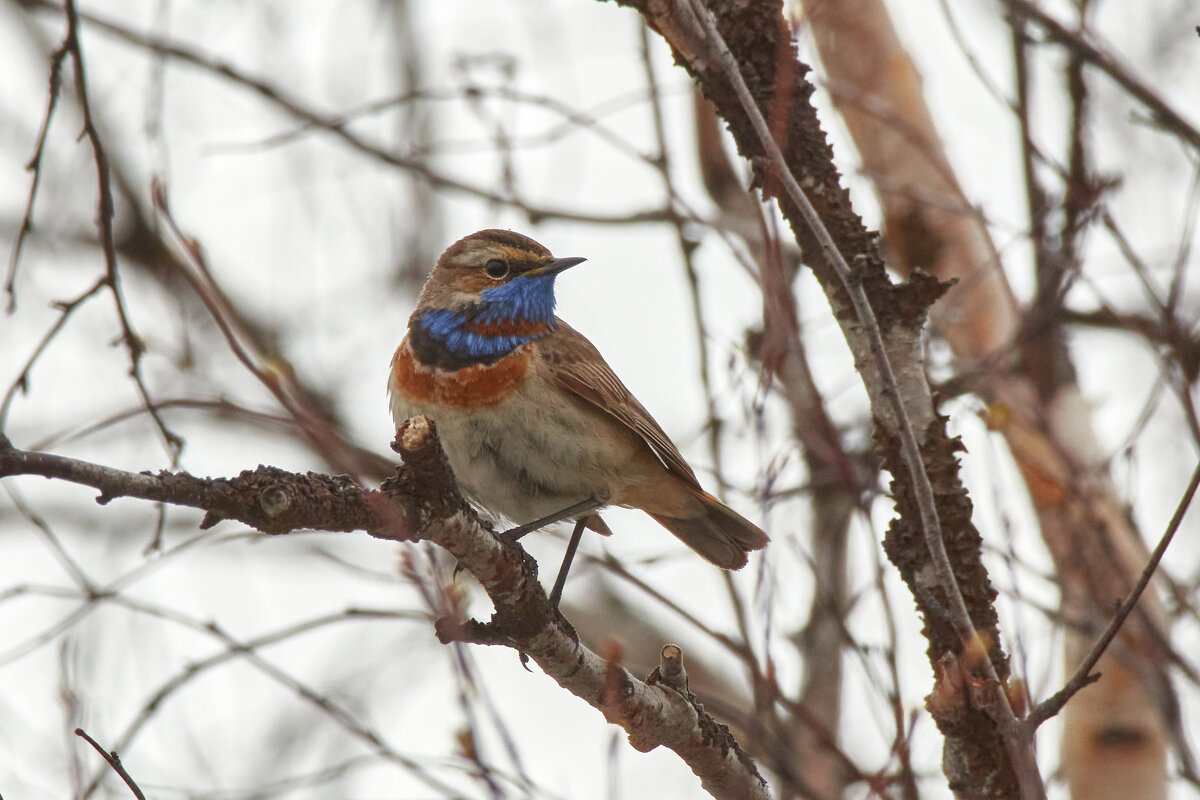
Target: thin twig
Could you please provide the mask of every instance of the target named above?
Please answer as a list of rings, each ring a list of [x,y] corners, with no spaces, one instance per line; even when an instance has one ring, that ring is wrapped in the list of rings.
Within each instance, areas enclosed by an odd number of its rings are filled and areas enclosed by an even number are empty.
[[[1166,529],[1131,592],[1122,602],[1108,626],[1062,689],[1033,709],[1024,722],[1032,731],[1058,713],[1071,697],[1086,686],[1100,679],[1100,674],[1093,674],[1092,670],[1117,634],[1150,582],[1162,558],[1173,539],[1200,484],[1200,464],[1198,464],[1184,493]]]
[[[669,221],[676,212],[653,209],[620,214],[598,214],[522,203],[510,196],[467,183],[435,170],[423,159],[408,154],[387,150],[366,140],[343,125],[337,116],[316,111],[267,81],[254,77],[231,64],[165,38],[138,32],[91,14],[81,14],[81,18],[98,30],[159,55],[164,55],[216,75],[253,92],[267,102],[298,120],[321,130],[341,140],[352,149],[388,164],[414,173],[434,187],[464,193],[492,203],[518,208],[533,222],[549,219],[615,225],[639,223],[656,223]],[[28,5],[36,8],[61,11],[63,6],[44,0],[28,0]],[[684,215],[687,220],[707,225],[705,220]]]
[[[276,399],[292,418],[321,456],[337,470],[360,479],[368,469],[356,456],[355,448],[351,447],[331,424],[320,418],[301,400],[295,384],[284,371],[272,366],[269,359],[257,350],[255,340],[245,333],[224,292],[216,282],[208,266],[199,241],[182,231],[170,212],[165,188],[156,180],[151,191],[154,206],[179,245],[184,257],[180,261],[180,271],[192,287],[226,340],[230,350],[237,359]]]
[[[215,668],[238,659],[257,669],[265,676],[314,704],[336,724],[367,745],[373,754],[407,769],[413,776],[439,795],[453,794],[453,788],[429,772],[421,760],[396,750],[378,733],[351,711],[322,696],[320,692],[290,675],[259,654],[271,645],[294,640],[304,634],[345,622],[390,619],[395,620],[430,621],[428,615],[398,610],[348,608],[344,611],[317,616],[244,640],[236,638],[212,622],[199,620],[175,611],[117,595],[109,601],[132,611],[165,620],[216,640],[223,648],[218,652],[191,662],[148,694],[139,711],[118,737],[116,748],[123,751],[129,749],[136,738],[166,705],[168,700],[190,683],[211,673]],[[101,775],[93,777],[82,797],[86,798],[97,791]]]
[[[1108,76],[1148,109],[1156,122],[1162,127],[1196,150],[1200,150],[1200,130],[1185,119],[1176,111],[1151,87],[1144,83],[1101,44],[1093,44],[1086,32],[1071,29],[1047,13],[1031,0],[998,0],[1013,12],[1027,18],[1036,24],[1052,39],[1072,51]]]
[[[706,323],[703,309],[700,277],[694,261],[694,254],[699,243],[686,234],[684,218],[677,217],[671,222],[689,290],[691,309],[696,336],[698,369],[706,406],[706,428],[713,473],[720,494],[728,489],[722,470],[721,445],[722,423],[717,413],[712,378],[710,370]],[[661,102],[661,92],[654,69],[649,36],[649,26],[644,19],[639,19],[639,40],[641,61],[649,95],[649,103],[655,139],[655,151],[648,159],[660,175],[665,195],[664,207],[672,209],[681,201],[674,182],[667,143],[666,125]]]
[[[105,263],[107,285],[113,297],[130,363],[130,374],[149,413],[164,441],[172,466],[176,466],[184,443],[181,437],[169,430],[154,404],[141,372],[141,359],[144,352],[144,344],[134,330],[126,309],[120,285],[113,228],[114,210],[110,164],[108,157],[92,115],[86,80],[85,64],[79,39],[79,19],[74,0],[66,0],[64,7],[67,20],[67,33],[63,45],[72,57],[77,96],[83,119],[83,134],[89,140],[97,169],[98,193],[97,226]]]
[[[1173,274],[1166,303],[1172,314],[1170,322],[1174,323],[1174,313],[1179,303],[1184,297],[1184,288],[1193,249],[1193,244],[1200,207],[1200,165],[1196,165],[1193,171],[1193,175],[1183,216],[1184,221],[1173,269]]]
[[[76,728],[74,733],[87,741],[97,752],[101,754],[111,767],[122,779],[130,789],[134,796],[140,800],[145,800],[145,796],[139,787],[122,764],[116,752],[108,752],[94,739],[81,728]]]
[[[107,276],[102,276],[96,283],[72,300],[55,303],[60,312],[59,317],[39,342],[0,402],[0,431],[4,431],[11,405],[18,391],[23,392],[28,390],[30,374],[41,355],[65,325],[68,319],[78,307],[108,285]]]
[[[484,87],[473,85],[446,89],[418,89],[387,97],[371,100],[341,110],[329,120],[339,126],[345,126],[358,119],[411,104],[460,101],[475,97],[482,97],[538,107],[564,119],[544,131],[511,138],[510,145],[514,150],[548,145],[580,130],[590,132],[618,152],[634,160],[653,165],[653,159],[614,131],[600,124],[600,117],[624,111],[645,99],[640,92],[625,93],[595,106],[590,111],[580,111],[551,96],[523,91],[513,87]],[[291,129],[250,142],[208,146],[205,152],[244,152],[275,147],[292,142],[308,134],[325,130],[308,121],[302,121]],[[459,154],[473,152],[485,146],[474,140],[441,139],[435,145],[429,144],[413,147],[412,154],[433,155]]]
[[[1067,357],[1062,328],[1062,308],[1069,282],[1063,250],[1067,245],[1065,234],[1059,231],[1058,246],[1051,244],[1050,227],[1051,201],[1036,168],[1031,104],[1032,78],[1029,62],[1029,39],[1026,19],[1015,15],[1010,21],[1016,95],[1015,113],[1021,135],[1020,152],[1036,279],[1035,295],[1031,307],[1026,313],[1019,339],[1023,369],[1044,397],[1051,397],[1073,378],[1073,370]],[[1078,124],[1082,114],[1081,105],[1075,104],[1072,120]],[[1064,178],[1069,196],[1074,175],[1068,174]]]
[[[1086,225],[1094,220],[1094,210],[1100,198],[1102,186],[1091,179],[1091,154],[1087,135],[1090,119],[1090,95],[1084,72],[1084,60],[1078,52],[1072,51],[1066,69],[1066,81],[1072,109],[1068,142],[1068,174],[1063,198],[1064,216],[1060,241],[1060,266],[1078,273],[1079,257],[1083,245],[1080,239]],[[1091,0],[1078,0],[1079,23],[1082,30],[1086,29]]]
[[[50,125],[60,94],[62,65],[68,51],[65,40],[51,55],[47,106],[37,137],[33,156],[25,166],[26,170],[32,172],[31,184],[24,214],[13,245],[4,290],[8,298],[6,311],[11,314],[16,308],[15,282],[20,257],[26,237],[34,229],[32,220],[35,202],[41,178],[41,164]],[[4,427],[0,421],[0,431]]]

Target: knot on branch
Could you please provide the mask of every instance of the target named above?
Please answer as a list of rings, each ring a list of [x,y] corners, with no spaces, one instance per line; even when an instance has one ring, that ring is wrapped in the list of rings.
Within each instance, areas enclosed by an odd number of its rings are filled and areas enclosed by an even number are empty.
[[[261,509],[268,518],[274,518],[279,516],[287,510],[291,506],[291,501],[286,492],[279,487],[271,487],[262,493],[259,498],[259,504]]]
[[[907,282],[890,288],[891,301],[883,308],[875,308],[882,328],[886,329],[889,324],[900,324],[915,328],[923,326],[929,308],[958,282],[957,277],[947,281],[942,281],[935,276],[916,267],[909,275]]]
[[[418,528],[425,528],[432,520],[447,519],[461,511],[471,511],[460,494],[455,477],[437,435],[435,423],[426,417],[419,416],[405,421],[399,426],[391,446],[404,462],[403,466],[397,468],[395,476],[386,479],[380,488],[384,493],[401,503],[409,517]]]
[[[664,684],[686,695],[688,694],[687,674],[683,664],[683,656],[682,649],[676,644],[665,644],[660,653],[660,665],[654,668],[646,680],[647,685]]]
[[[378,527],[378,523],[368,513],[367,491],[347,476],[312,473],[299,474],[260,464],[256,469],[244,471],[232,479],[208,481],[209,488],[225,501],[211,504],[202,527],[209,527],[224,518],[235,518],[252,525],[265,533],[280,534],[307,527],[325,530],[349,530]],[[158,475],[160,480],[168,482],[181,476],[163,472]]]
[[[969,732],[972,726],[994,724],[999,697],[995,689],[1001,688],[1018,719],[1025,714],[1025,688],[1022,682],[1005,680],[1000,684],[987,678],[984,662],[988,657],[989,646],[984,635],[979,633],[974,641],[966,643],[961,653],[945,652],[934,664],[934,689],[925,699],[926,708],[940,730],[946,735]],[[984,711],[988,718],[981,718],[975,711]]]
[[[741,747],[727,726],[714,719],[688,687],[686,670],[684,666],[682,648],[674,644],[665,644],[660,651],[660,664],[654,668],[645,681],[647,685],[670,688],[687,703],[695,714],[702,744],[706,746],[715,746],[721,753],[732,753],[745,769],[765,787],[767,782],[759,773],[751,757]],[[631,734],[630,740],[634,747],[638,747]]]

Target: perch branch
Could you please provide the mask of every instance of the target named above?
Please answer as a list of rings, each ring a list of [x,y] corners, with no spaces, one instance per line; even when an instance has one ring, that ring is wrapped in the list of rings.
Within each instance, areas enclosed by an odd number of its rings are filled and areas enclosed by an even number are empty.
[[[230,479],[200,478],[183,473],[131,473],[56,455],[18,450],[0,436],[0,478],[32,474],[97,488],[101,505],[123,496],[203,509],[206,513],[202,528],[230,518],[272,535],[303,529],[334,531],[364,530],[374,537],[402,541],[429,540],[443,547],[477,578],[496,606],[490,621],[440,619],[436,627],[440,640],[506,645],[531,658],[562,687],[583,699],[628,733],[631,745],[643,753],[662,745],[676,752],[700,779],[704,789],[716,798],[768,798],[767,787],[754,764],[723,725],[718,724],[690,694],[665,684],[647,684],[582,645],[570,624],[550,604],[537,579],[537,565],[517,543],[497,537],[462,499],[432,423],[421,416],[402,425],[393,446],[405,464],[377,490],[365,489],[344,476],[292,473],[263,465]]]

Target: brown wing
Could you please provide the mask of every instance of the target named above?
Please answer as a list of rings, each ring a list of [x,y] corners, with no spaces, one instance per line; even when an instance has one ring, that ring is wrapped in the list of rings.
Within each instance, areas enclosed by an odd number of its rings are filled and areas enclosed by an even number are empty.
[[[636,433],[650,448],[667,469],[695,489],[703,491],[694,473],[671,440],[649,413],[623,384],[590,341],[557,317],[557,326],[553,333],[539,340],[537,344],[558,385],[609,415]]]

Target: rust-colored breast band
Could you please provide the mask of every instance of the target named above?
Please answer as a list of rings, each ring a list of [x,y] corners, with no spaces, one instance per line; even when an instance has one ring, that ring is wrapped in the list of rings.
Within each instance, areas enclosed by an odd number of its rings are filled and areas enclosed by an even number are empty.
[[[466,410],[495,405],[514,393],[525,379],[529,368],[527,347],[522,347],[492,364],[467,366],[454,371],[429,368],[417,363],[410,347],[405,344],[398,349],[393,359],[393,380],[395,388],[417,403],[439,404]]]

